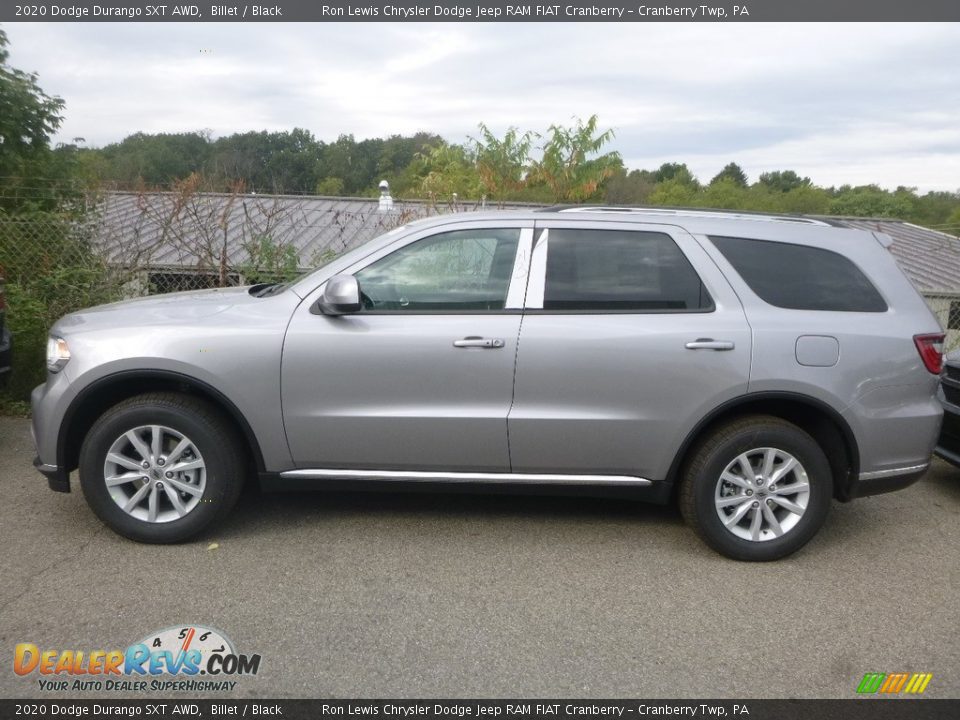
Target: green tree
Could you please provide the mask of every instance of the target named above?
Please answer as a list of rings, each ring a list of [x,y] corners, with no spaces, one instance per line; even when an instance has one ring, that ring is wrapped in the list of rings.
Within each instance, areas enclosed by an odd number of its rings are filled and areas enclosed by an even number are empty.
[[[736,162],[731,162],[726,165],[718,174],[711,179],[710,185],[726,180],[731,182],[738,187],[745,188],[748,186],[748,179],[746,174],[740,166]]]
[[[548,138],[542,148],[543,154],[541,160],[533,165],[531,173],[535,179],[550,188],[554,201],[568,203],[582,202],[589,199],[598,193],[603,182],[613,175],[623,164],[618,152],[599,154],[603,147],[614,138],[613,130],[597,132],[598,116],[593,114],[585,124],[581,119],[575,119],[575,126],[569,128],[553,124],[549,129]]]
[[[60,127],[64,105],[62,98],[47,95],[37,84],[37,74],[24,72],[8,65],[8,38],[4,31],[0,29],[0,175],[7,176],[18,174],[22,169],[22,164],[29,161],[34,154],[49,151],[50,136]]]
[[[838,191],[830,206],[830,214],[867,217],[880,217],[905,219],[910,217],[913,211],[913,201],[909,192],[901,191],[893,193],[883,189],[876,185],[867,185],[858,187],[842,186]]]
[[[824,189],[811,185],[804,185],[788,192],[771,194],[775,205],[771,209],[778,212],[814,215],[822,215],[830,213],[831,199],[829,195]]]
[[[620,205],[643,205],[648,203],[656,185],[654,173],[646,170],[634,170],[627,173],[625,169],[620,169],[611,176],[606,183],[605,188],[604,201],[609,204]]]
[[[340,196],[344,194],[344,182],[341,178],[330,176],[324,178],[317,183],[315,190],[315,194],[325,196]]]
[[[239,266],[239,271],[247,282],[253,284],[265,282],[281,282],[294,279],[300,274],[299,267],[299,256],[293,244],[289,242],[279,242],[275,240],[268,234],[260,234],[241,244],[248,255],[247,261]]]
[[[759,184],[772,190],[782,192],[788,192],[804,186],[809,186],[811,183],[810,178],[806,177],[801,178],[795,171],[789,170],[783,171],[773,171],[761,174],[758,179]]]
[[[0,211],[19,212],[35,209],[50,210],[61,201],[59,181],[68,175],[73,158],[67,152],[56,156],[50,146],[50,136],[60,127],[64,105],[62,98],[47,95],[38,84],[36,74],[22,71],[8,65],[8,40],[4,31],[0,29],[0,199]]]
[[[109,161],[111,167],[109,180],[116,180],[128,186],[143,184],[150,186],[165,186],[177,179],[185,177],[194,172],[202,172],[211,152],[210,131],[199,132],[150,134],[139,132],[125,138],[120,142],[105,146],[100,153]]]
[[[292,131],[272,132],[252,132],[232,135],[219,139],[213,144],[208,177],[220,178],[224,186],[231,186],[240,180],[247,189],[263,193],[311,193],[322,176],[321,158],[324,145],[317,141],[309,131],[296,127]],[[187,176],[174,174],[167,182]]]
[[[960,235],[960,207],[957,207],[946,219],[943,229],[946,232],[953,235]]]
[[[359,195],[375,188],[378,182],[378,165],[384,145],[384,139],[367,139],[357,142],[352,135],[341,135],[336,142],[326,145],[321,157],[322,177],[332,176],[341,178],[344,182],[344,193],[350,195]]]
[[[442,203],[452,203],[454,194],[461,200],[478,198],[482,191],[482,184],[476,165],[476,157],[472,150],[459,145],[446,143],[433,147],[418,155],[421,171],[420,191],[422,196],[435,204]]]
[[[719,175],[714,177],[705,189],[699,199],[702,206],[717,209],[752,209],[750,193],[746,186],[740,183],[738,178],[729,174],[723,176]]]
[[[71,176],[76,164],[77,149],[73,144],[51,149],[50,137],[60,125],[64,103],[60,98],[48,96],[37,83],[37,76],[8,66],[7,35],[0,29],[0,265],[6,280],[7,324],[14,337],[13,366],[3,394],[18,401],[28,400],[31,388],[44,379],[43,355],[48,328],[58,317],[76,309],[114,299],[107,270],[90,248],[81,223],[76,222],[84,208]]]
[[[515,194],[525,186],[530,153],[535,135],[529,131],[521,133],[514,127],[509,128],[502,139],[493,134],[485,124],[479,123],[480,139],[471,138],[481,184],[487,196],[499,204]]]
[[[657,183],[662,183],[668,181],[675,181],[695,188],[699,187],[699,183],[696,178],[686,165],[682,163],[664,163],[655,171],[654,178]]]
[[[378,179],[393,177],[403,172],[407,167],[413,163],[418,153],[424,152],[427,148],[437,146],[443,142],[442,138],[435,134],[420,132],[410,136],[393,135],[382,141],[376,168]]]
[[[960,211],[960,193],[941,191],[932,191],[917,197],[914,191],[914,211],[913,220],[919,224],[926,226],[932,226],[941,225],[947,222],[952,213]]]
[[[700,198],[699,188],[681,179],[669,179],[658,183],[650,196],[650,204],[658,206],[681,207],[688,207],[697,205]]]

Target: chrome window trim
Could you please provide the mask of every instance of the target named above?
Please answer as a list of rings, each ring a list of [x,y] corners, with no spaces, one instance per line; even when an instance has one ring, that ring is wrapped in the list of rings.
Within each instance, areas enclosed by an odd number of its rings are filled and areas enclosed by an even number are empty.
[[[549,229],[545,228],[540,233],[532,252],[529,275],[526,303],[525,307],[529,310],[543,310],[545,282],[549,237]]]
[[[523,310],[527,291],[533,240],[533,228],[523,228],[521,230],[514,262],[510,283],[505,301],[504,310]]]

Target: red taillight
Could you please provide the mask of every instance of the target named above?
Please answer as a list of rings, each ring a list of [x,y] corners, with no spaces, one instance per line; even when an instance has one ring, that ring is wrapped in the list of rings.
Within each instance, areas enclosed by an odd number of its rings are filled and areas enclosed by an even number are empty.
[[[941,373],[943,365],[942,347],[945,338],[944,334],[923,334],[914,336],[914,342],[926,368],[930,372],[938,375]]]

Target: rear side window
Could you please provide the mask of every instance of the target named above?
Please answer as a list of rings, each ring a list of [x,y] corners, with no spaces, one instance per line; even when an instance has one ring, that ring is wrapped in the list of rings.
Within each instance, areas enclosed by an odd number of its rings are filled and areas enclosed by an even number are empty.
[[[628,231],[568,229],[549,229],[549,235],[543,305],[543,310],[566,311],[617,311],[638,312],[711,310],[713,305],[696,272],[671,237],[661,233]]]
[[[819,310],[849,312],[886,312],[887,305],[875,287],[855,264],[841,254],[829,250],[794,244],[731,237],[711,236],[711,240],[754,292],[764,301],[777,307],[802,310]]]

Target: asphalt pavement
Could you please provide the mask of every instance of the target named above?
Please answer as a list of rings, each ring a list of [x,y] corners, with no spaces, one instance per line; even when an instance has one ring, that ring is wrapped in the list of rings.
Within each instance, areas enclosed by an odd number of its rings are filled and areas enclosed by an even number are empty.
[[[80,693],[40,691],[36,673],[20,678],[11,669],[15,644],[30,641],[42,649],[121,649],[164,627],[197,624],[221,630],[241,653],[262,655],[259,674],[241,679],[228,697],[570,697],[851,698],[865,672],[933,672],[926,697],[960,697],[960,471],[938,461],[926,478],[906,491],[834,505],[826,526],[801,553],[773,564],[746,564],[728,560],[707,549],[683,524],[677,510],[615,500],[467,495],[335,493],[261,495],[248,491],[229,521],[198,541],[175,546],[147,546],[127,541],[103,527],[89,511],[75,482],[73,494],[52,493],[31,465],[33,452],[27,419],[0,418],[0,659],[0,697],[77,697]]]

